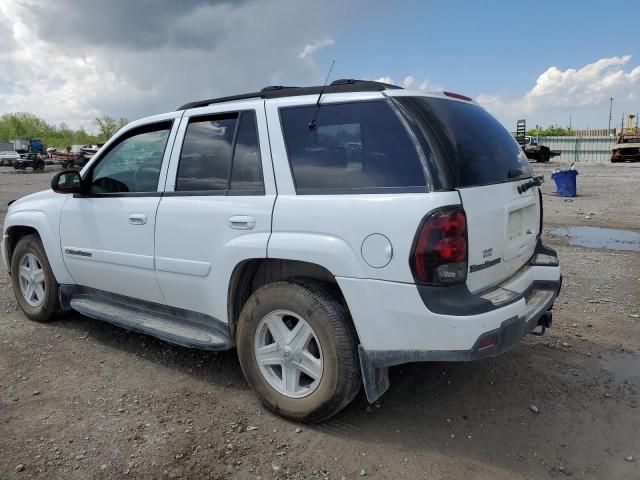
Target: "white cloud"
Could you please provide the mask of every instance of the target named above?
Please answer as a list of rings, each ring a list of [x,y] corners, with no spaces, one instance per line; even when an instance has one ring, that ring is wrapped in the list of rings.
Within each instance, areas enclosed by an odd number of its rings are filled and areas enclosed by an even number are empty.
[[[320,49],[334,44],[334,40],[329,38],[325,38],[306,45],[300,53],[297,58],[304,59],[313,55],[316,51]]]
[[[442,87],[437,86],[430,83],[426,78],[418,83],[413,75],[408,75],[400,82],[400,86],[406,89],[410,89],[424,91],[441,91]],[[392,77],[388,76],[385,76],[375,79],[375,81],[380,82],[396,85],[398,85]]]
[[[169,0],[154,0],[152,10],[145,1],[138,3],[125,0],[57,0],[53,3],[33,0],[0,0],[0,113],[21,111],[33,113],[52,123],[64,122],[75,128],[83,126],[88,130],[95,130],[94,118],[102,114],[133,119],[173,109],[188,101],[257,90],[267,85],[319,83],[323,78],[309,53],[303,60],[298,54],[310,38],[325,38],[312,51],[327,45],[327,17],[332,9],[322,5],[303,5],[293,8],[288,0],[194,0],[186,3]],[[87,29],[87,18],[101,20]],[[310,15],[317,20],[311,24],[307,21]]]
[[[576,110],[606,104],[611,96],[621,103],[639,100],[640,87],[640,65],[627,71],[626,67],[631,59],[631,54],[620,57],[603,58],[577,69],[571,68],[563,71],[554,66],[549,68],[538,77],[533,87],[520,98],[506,99],[499,95],[491,94],[480,94],[476,100],[493,113],[502,117],[513,118],[556,110]]]

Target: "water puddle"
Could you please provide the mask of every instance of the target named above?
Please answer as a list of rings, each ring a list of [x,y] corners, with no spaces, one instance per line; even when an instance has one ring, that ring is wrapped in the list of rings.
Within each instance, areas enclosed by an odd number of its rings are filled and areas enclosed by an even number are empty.
[[[634,354],[627,354],[623,355],[617,355],[605,360],[604,363],[604,369],[611,374],[616,382],[623,383],[627,383],[640,386],[640,355]]]
[[[575,226],[551,229],[550,233],[555,236],[564,237],[569,237],[569,244],[571,245],[592,248],[600,248],[612,250],[640,251],[640,233],[624,230],[585,226]]]

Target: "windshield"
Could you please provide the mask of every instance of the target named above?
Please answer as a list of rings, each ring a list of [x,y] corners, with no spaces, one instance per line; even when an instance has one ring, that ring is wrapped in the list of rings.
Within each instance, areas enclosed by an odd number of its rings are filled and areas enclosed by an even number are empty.
[[[484,109],[476,104],[431,97],[396,97],[395,100],[405,107],[409,115],[415,116],[414,120],[418,123],[425,122],[428,130],[432,132],[442,147],[458,187],[470,187],[512,181],[533,176],[533,172],[522,150],[509,131]]]

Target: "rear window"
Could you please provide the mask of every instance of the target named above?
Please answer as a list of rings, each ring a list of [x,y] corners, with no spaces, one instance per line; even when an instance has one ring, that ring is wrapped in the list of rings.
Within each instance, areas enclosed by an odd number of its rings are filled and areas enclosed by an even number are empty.
[[[377,193],[395,191],[426,191],[425,175],[420,156],[430,154],[417,149],[404,126],[386,101],[371,101],[313,106],[283,108],[280,112],[284,135],[297,193],[302,194],[343,193]],[[308,127],[314,118],[317,122],[314,128]]]
[[[396,97],[397,101],[405,107],[409,115],[415,116],[416,123],[426,122],[427,129],[434,134],[441,145],[458,187],[469,187],[500,183],[531,177],[533,172],[522,150],[510,132],[482,107],[471,103],[428,97]]]

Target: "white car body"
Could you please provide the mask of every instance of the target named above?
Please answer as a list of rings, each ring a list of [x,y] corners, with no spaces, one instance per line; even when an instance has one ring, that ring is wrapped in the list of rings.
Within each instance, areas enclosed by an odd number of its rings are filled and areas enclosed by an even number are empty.
[[[8,164],[13,164],[14,161],[20,158],[20,156],[17,152],[13,151],[3,151],[1,152],[0,153],[0,165],[7,163]]]
[[[316,104],[317,94],[261,99],[244,99],[187,109],[138,120],[126,126],[99,150],[80,174],[86,175],[112,144],[137,127],[169,119],[172,123],[155,194],[96,198],[45,191],[21,199],[10,205],[3,228],[2,258],[10,265],[10,237],[26,227],[38,232],[59,285],[81,286],[211,317],[232,330],[237,310],[231,307],[237,272],[248,260],[284,260],[322,268],[339,287],[356,328],[367,396],[374,400],[387,389],[386,366],[417,360],[467,360],[500,353],[515,345],[499,336],[507,323],[519,322],[528,329],[519,333],[515,343],[547,314],[559,289],[561,277],[557,262],[535,265],[536,251],[540,248],[541,208],[536,185],[521,193],[517,190],[530,178],[491,185],[442,191],[394,193],[297,194],[279,116],[282,108]],[[256,114],[264,190],[264,195],[180,195],[176,190],[176,176],[188,120],[195,116],[250,110]],[[480,268],[467,274],[464,295],[491,300],[497,305],[479,313],[470,307],[469,313],[427,306],[423,297],[450,287],[433,287],[419,292],[409,261],[418,226],[428,213],[445,206],[463,206],[468,221],[468,265]],[[441,98],[451,102],[465,102],[448,96],[407,90],[324,93],[322,105],[408,97]],[[484,334],[497,336],[484,354],[479,343]],[[530,294],[536,285],[553,285],[544,295]],[[499,307],[504,298],[516,298]],[[555,256],[547,250],[540,256]]]

